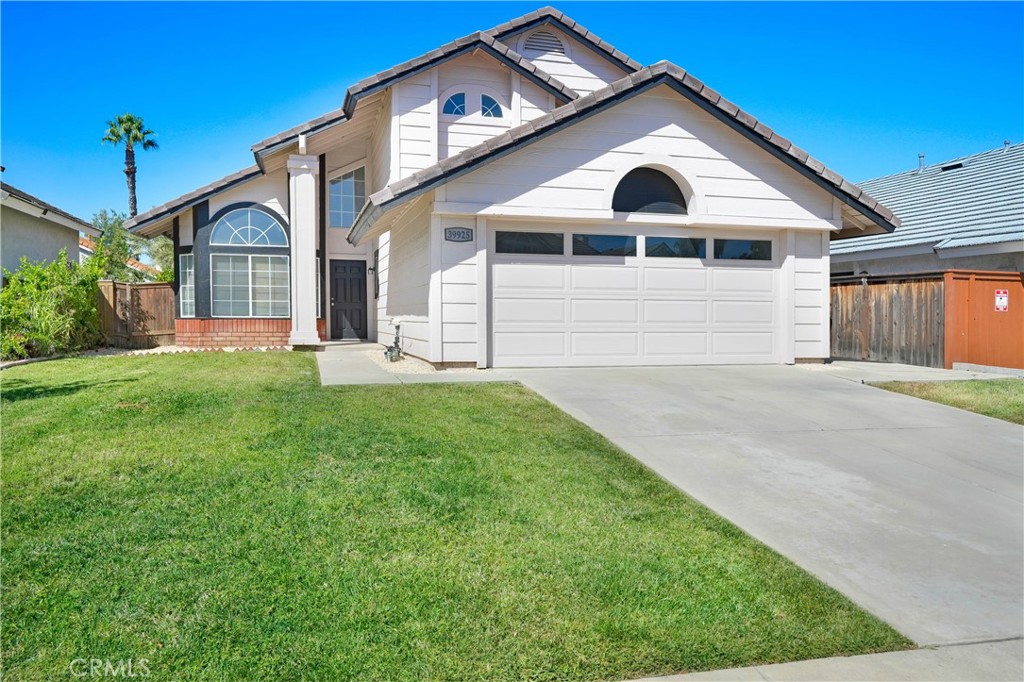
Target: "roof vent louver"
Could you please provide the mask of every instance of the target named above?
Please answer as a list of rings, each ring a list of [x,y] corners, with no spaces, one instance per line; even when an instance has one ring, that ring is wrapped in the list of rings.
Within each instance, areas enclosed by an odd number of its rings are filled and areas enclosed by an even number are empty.
[[[565,47],[561,41],[554,33],[547,31],[536,31],[526,38],[523,44],[524,56],[537,56],[550,53],[561,54],[565,54]]]
[[[946,165],[945,165],[940,168],[941,171],[949,171],[964,168],[966,164],[963,162],[958,162]]]

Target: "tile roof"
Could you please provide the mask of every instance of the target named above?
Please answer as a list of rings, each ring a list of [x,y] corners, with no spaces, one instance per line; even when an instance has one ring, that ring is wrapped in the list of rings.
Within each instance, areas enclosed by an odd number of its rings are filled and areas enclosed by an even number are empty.
[[[142,213],[126,221],[125,226],[133,232],[139,231],[152,222],[195,204],[218,192],[262,174],[258,166],[253,165],[224,177],[220,179]]]
[[[480,49],[512,68],[565,101],[570,101],[580,96],[576,92],[534,65],[532,62],[497,40],[488,33],[479,31],[450,42],[436,49],[359,81],[347,90],[342,107],[273,136],[253,145],[252,150],[258,160],[270,148],[294,139],[300,134],[307,134],[351,118],[357,101],[392,85],[396,82],[458,56]]]
[[[40,208],[47,212],[51,212],[75,223],[90,231],[94,231],[95,228],[89,223],[38,198],[8,184],[0,181],[0,189],[10,195]]]
[[[471,170],[576,122],[617,102],[662,84],[666,84],[815,182],[889,232],[900,224],[894,213],[858,187],[831,170],[764,124],[745,112],[678,66],[662,60],[528,122],[395,182],[371,196],[349,234],[350,241],[356,242],[385,211]]]
[[[902,226],[891,234],[857,237],[831,242],[832,255],[859,253],[883,249],[921,245],[947,248],[1024,240],[1024,143],[963,157],[917,169],[866,181],[859,184],[891,207],[902,219]]]
[[[485,32],[500,39],[509,35],[527,30],[540,24],[551,23],[559,24],[563,28],[626,70],[632,72],[639,71],[643,66],[570,18],[562,12],[550,6],[546,6],[504,23]]]
[[[155,276],[161,272],[160,269],[143,263],[137,260],[128,257],[125,261],[125,265],[132,269],[150,276]],[[92,239],[79,237],[79,245],[80,249],[94,254],[96,250],[96,244]]]

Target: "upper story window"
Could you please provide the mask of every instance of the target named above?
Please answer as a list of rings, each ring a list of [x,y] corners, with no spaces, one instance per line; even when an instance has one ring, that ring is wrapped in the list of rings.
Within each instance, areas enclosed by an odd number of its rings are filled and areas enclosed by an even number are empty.
[[[365,177],[365,170],[362,166],[332,179],[329,184],[329,219],[331,227],[350,228],[366,200]]]
[[[210,234],[210,245],[247,246],[258,246],[271,247],[288,246],[288,239],[285,231],[278,221],[265,212],[255,208],[240,208],[230,211],[218,220]]]
[[[680,188],[673,179],[664,173],[653,168],[640,167],[631,171],[624,176],[615,189],[612,204],[613,211],[686,215],[687,211],[685,198]]]
[[[493,98],[485,94],[481,94],[481,112],[484,117],[502,118],[503,114],[500,104]]]
[[[464,92],[452,94],[445,102],[442,109],[442,113],[448,115],[466,115],[466,96]]]

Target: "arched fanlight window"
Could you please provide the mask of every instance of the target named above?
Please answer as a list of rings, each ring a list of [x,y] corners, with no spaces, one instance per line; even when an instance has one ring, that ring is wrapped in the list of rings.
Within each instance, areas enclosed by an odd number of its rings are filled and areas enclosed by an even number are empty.
[[[495,99],[485,94],[481,95],[481,112],[484,117],[501,118],[503,115],[501,107]]]
[[[685,197],[676,182],[663,172],[652,168],[641,167],[631,171],[624,176],[615,189],[612,204],[613,211],[686,215],[687,211]]]
[[[465,93],[461,92],[451,95],[445,102],[442,109],[442,113],[448,115],[465,115],[466,113]]]
[[[288,246],[287,234],[278,221],[265,212],[255,208],[239,208],[229,212],[219,219],[211,232],[210,245],[249,246],[260,246],[273,247]]]

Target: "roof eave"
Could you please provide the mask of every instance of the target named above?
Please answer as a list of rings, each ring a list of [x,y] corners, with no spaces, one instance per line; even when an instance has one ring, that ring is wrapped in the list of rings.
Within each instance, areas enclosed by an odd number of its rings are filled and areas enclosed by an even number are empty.
[[[892,232],[899,224],[898,218],[885,216],[841,190],[843,186],[855,187],[821,165],[820,173],[799,158],[809,156],[790,144],[785,149],[778,144],[782,138],[763,126],[764,135],[755,131],[757,122],[681,69],[667,62],[662,62],[610,85],[611,94],[605,94],[599,102],[592,103],[597,97],[593,93],[551,112],[551,122],[537,130],[532,122],[520,126],[522,137],[517,139],[510,131],[424,170],[413,174],[410,180],[422,175],[423,181],[404,191],[400,188],[397,194],[391,186],[369,197],[376,209],[364,212],[353,226],[348,238],[351,243],[358,243],[372,227],[373,223],[392,206],[396,206],[521,148],[600,112],[619,102],[639,95],[661,85],[667,85],[686,98],[845,203],[888,232]],[[754,123],[747,124],[738,119],[740,114]],[[460,164],[458,159],[464,155],[468,160]],[[828,179],[827,174],[834,176],[838,182]],[[705,96],[700,95],[706,90],[709,94]]]
[[[373,95],[401,81],[429,70],[465,54],[480,50],[515,71],[555,97],[558,102],[566,103],[578,98],[579,94],[531,63],[532,70],[521,66],[515,59],[527,60],[510,48],[503,46],[508,55],[489,43],[495,39],[480,33],[476,33],[449,43],[453,48],[423,63],[402,71],[396,71],[393,75],[366,86],[354,85],[348,89],[340,111],[342,115],[317,125],[300,126],[293,129],[294,133],[283,139],[264,146],[265,141],[252,146],[252,150],[257,164],[265,173],[264,162],[266,157],[295,143],[300,134],[315,134],[352,119],[359,100]]]

